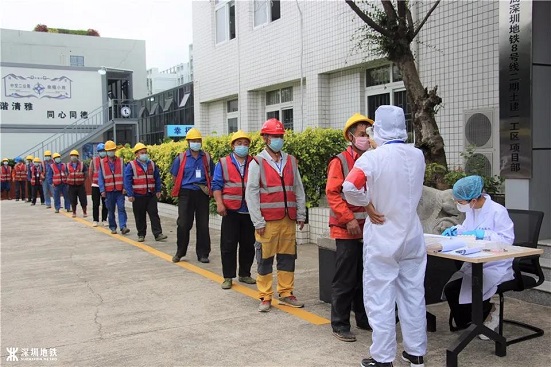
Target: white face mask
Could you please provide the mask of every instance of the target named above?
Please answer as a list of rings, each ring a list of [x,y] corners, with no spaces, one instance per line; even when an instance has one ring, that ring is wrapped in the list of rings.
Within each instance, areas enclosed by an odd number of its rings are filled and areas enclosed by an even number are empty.
[[[471,208],[470,203],[464,204],[456,203],[456,204],[458,211],[465,213],[468,212]]]

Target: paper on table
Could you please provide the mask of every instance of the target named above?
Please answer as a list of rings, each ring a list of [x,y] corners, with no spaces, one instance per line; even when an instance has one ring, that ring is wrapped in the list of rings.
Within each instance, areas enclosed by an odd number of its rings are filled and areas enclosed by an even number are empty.
[[[459,255],[469,255],[478,253],[482,251],[483,249],[483,247],[467,247],[463,248],[457,249],[453,252]]]
[[[456,237],[453,237],[437,235],[425,234],[424,236],[425,242],[427,249],[436,252],[447,252],[455,250],[460,248],[467,247],[467,243],[464,241]]]

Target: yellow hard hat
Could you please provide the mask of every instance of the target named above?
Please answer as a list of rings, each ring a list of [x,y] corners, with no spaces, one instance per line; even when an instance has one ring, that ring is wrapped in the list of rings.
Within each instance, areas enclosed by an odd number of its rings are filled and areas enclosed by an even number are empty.
[[[240,130],[236,131],[236,133],[235,131],[231,137],[230,146],[237,140],[243,138],[247,139],[250,143],[251,139],[250,136],[246,133]]]
[[[36,163],[41,163],[41,162],[40,158],[36,157],[37,158],[34,158],[33,162]]]
[[[57,153],[53,153],[52,157],[53,159],[57,158],[61,158],[61,155],[60,154],[56,152]]]
[[[202,136],[198,129],[194,128],[192,128],[187,132],[185,140],[199,139],[202,139]]]
[[[147,146],[144,144],[140,142],[138,143],[134,146],[133,151],[134,153],[138,152],[138,151],[143,149],[147,149]]]
[[[52,154],[50,150],[46,150],[44,153],[44,156],[51,156]]]
[[[26,158],[26,160],[31,160],[31,161],[35,158],[31,155],[28,155]]]
[[[348,131],[351,127],[359,122],[366,122],[371,125],[373,125],[374,121],[359,113],[356,113],[353,115],[347,120],[343,133],[344,136],[347,141],[350,141],[348,134]]]
[[[8,162],[9,161],[8,158],[4,158],[3,157],[2,162]]]
[[[116,150],[117,148],[116,143],[110,140],[105,142],[105,150],[108,151]]]
[[[70,152],[70,156],[77,155],[75,156],[79,156],[79,152],[77,150],[73,150]]]

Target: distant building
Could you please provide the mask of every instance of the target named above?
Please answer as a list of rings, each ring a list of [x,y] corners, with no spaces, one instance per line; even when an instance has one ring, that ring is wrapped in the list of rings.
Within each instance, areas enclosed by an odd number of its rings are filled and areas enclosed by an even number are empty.
[[[193,46],[189,44],[189,62],[178,64],[168,69],[161,71],[157,68],[152,68],[147,70],[147,83],[148,95],[152,95],[175,87],[189,83],[193,81],[193,58],[192,54],[193,50]]]

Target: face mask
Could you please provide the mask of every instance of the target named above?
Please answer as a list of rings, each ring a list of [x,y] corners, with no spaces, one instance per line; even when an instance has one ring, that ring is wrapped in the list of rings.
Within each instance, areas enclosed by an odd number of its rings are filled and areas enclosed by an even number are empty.
[[[3,165],[6,166],[7,166],[9,162],[3,162]]]
[[[269,146],[274,152],[278,152],[282,149],[284,142],[285,141],[281,138],[272,138],[271,137]]]
[[[60,163],[61,162],[61,158],[56,158],[54,159],[55,163]]]
[[[190,142],[189,145],[190,149],[197,152],[198,151],[202,148],[201,147],[202,144],[198,142]]]
[[[244,157],[248,155],[249,147],[244,145],[236,145],[234,149],[235,154],[240,157]]]
[[[354,145],[358,150],[362,151],[366,151],[368,150],[370,146],[368,137],[354,137],[354,142],[353,140]]]
[[[469,211],[471,209],[470,204],[471,203],[464,204],[456,203],[456,204],[458,211],[465,213]]]
[[[99,157],[104,158],[106,156],[106,152],[105,151],[101,151],[97,154],[99,154]]]
[[[51,160],[51,157],[48,156],[43,159],[46,161],[47,161]]]
[[[70,159],[72,162],[76,162],[78,159],[79,158],[75,156],[71,156]]]
[[[41,164],[39,163],[34,163],[34,166],[37,167]]]
[[[115,152],[113,151],[108,151],[107,154],[108,157],[113,157],[115,156]]]
[[[148,154],[140,154],[139,156],[139,160],[143,162],[148,162],[149,159]]]

